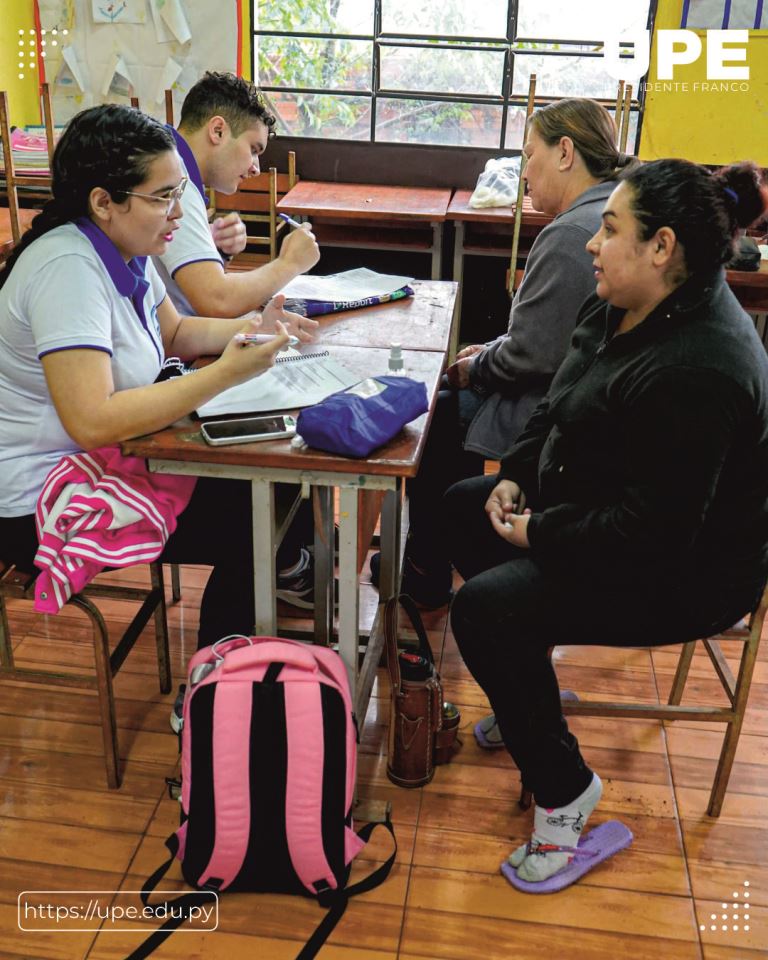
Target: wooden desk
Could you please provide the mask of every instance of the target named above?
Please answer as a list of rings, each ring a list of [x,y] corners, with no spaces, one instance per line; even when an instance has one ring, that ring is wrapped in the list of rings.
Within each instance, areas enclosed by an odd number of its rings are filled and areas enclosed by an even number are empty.
[[[330,314],[317,318],[321,324],[315,341],[329,347],[366,344],[372,347],[389,348],[392,343],[401,343],[403,349],[439,351],[444,354],[455,341],[458,333],[458,325],[456,317],[457,284],[450,281],[417,281],[413,281],[414,297],[370,307]]]
[[[455,191],[445,218],[454,222],[455,235],[454,244],[453,278],[459,285],[459,294],[457,306],[457,331],[460,323],[461,301],[465,255],[504,257],[510,259],[515,215],[515,208],[511,206],[503,207],[473,208],[468,205],[472,190]],[[553,217],[533,209],[530,198],[526,196],[523,202],[523,212],[520,237],[520,256],[525,257],[539,232],[552,221]]]
[[[7,258],[14,246],[11,224],[10,213],[7,208],[0,208],[0,263]],[[20,227],[23,233],[30,225],[35,216],[40,212],[39,210],[22,208],[19,212]]]
[[[287,439],[212,448],[203,441],[198,423],[188,418],[160,432],[121,444],[125,455],[149,458],[151,469],[161,473],[248,479],[252,487],[256,635],[276,634],[274,484],[292,483],[315,488],[320,500],[320,534],[315,543],[316,575],[316,614],[322,622],[316,626],[316,640],[328,643],[333,619],[332,603],[333,525],[332,494],[339,487],[339,605],[338,628],[339,651],[348,671],[358,718],[362,725],[383,645],[382,624],[374,622],[362,668],[358,671],[359,601],[359,539],[358,516],[360,491],[381,491],[384,495],[381,520],[382,577],[379,590],[383,601],[394,594],[399,575],[401,512],[403,480],[416,474],[445,361],[441,351],[408,351],[406,363],[412,375],[426,383],[431,411],[407,426],[396,438],[364,460],[340,457],[313,449],[296,450]],[[386,369],[389,350],[340,345],[333,355],[362,378]]]
[[[728,282],[743,308],[750,314],[768,314],[768,260],[762,259],[759,271],[743,271],[727,270],[726,274]]]
[[[300,181],[277,203],[277,211],[311,218],[314,226],[318,217],[338,221],[374,221],[370,229],[361,235],[360,231],[352,231],[345,223],[338,229],[330,223],[324,240],[321,224],[317,222],[318,240],[322,245],[366,247],[370,249],[419,249],[419,243],[410,243],[401,229],[387,240],[383,233],[378,237],[373,234],[376,228],[390,224],[429,224],[431,228],[431,242],[421,244],[421,248],[430,253],[432,259],[431,276],[434,281],[440,278],[444,221],[452,191],[445,189]]]

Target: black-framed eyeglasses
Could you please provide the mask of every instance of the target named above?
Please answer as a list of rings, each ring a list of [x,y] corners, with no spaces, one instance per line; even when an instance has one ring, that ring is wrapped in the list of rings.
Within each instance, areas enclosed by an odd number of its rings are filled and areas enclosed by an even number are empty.
[[[130,191],[123,191],[128,196],[134,196],[142,198],[158,203],[165,203],[165,215],[170,216],[176,202],[180,200],[186,188],[189,178],[185,176],[176,187],[163,193],[157,194],[148,194]]]

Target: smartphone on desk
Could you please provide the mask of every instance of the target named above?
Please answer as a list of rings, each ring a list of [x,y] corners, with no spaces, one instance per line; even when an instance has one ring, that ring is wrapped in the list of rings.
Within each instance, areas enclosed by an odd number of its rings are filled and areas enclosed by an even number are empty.
[[[201,424],[201,432],[206,442],[211,445],[220,445],[242,443],[276,439],[293,436],[296,431],[296,422],[295,417],[280,415],[276,416],[253,417],[219,421],[209,421]]]

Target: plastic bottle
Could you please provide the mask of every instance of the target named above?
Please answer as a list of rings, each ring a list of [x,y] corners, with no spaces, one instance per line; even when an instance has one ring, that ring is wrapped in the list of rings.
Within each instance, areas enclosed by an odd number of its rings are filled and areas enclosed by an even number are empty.
[[[388,375],[393,376],[406,376],[406,372],[402,354],[402,347],[400,343],[392,342],[390,348],[390,354],[388,362]]]

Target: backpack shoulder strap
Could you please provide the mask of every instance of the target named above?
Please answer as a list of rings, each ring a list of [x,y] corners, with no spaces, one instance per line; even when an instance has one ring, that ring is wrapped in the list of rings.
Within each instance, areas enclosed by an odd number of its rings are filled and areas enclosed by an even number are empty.
[[[342,889],[325,891],[317,897],[320,905],[328,908],[328,912],[297,956],[295,960],[313,960],[344,914],[350,897],[372,890],[384,882],[388,876],[395,861],[397,850],[397,842],[391,822],[388,818],[384,823],[368,823],[356,833],[366,844],[377,826],[384,826],[392,836],[394,849],[388,860],[362,880]]]
[[[154,952],[172,933],[188,919],[191,907],[202,907],[211,903],[212,895],[216,893],[216,885],[213,881],[206,885],[209,889],[186,894],[172,900],[149,904],[149,896],[165,875],[176,857],[179,847],[179,840],[175,832],[164,842],[171,855],[147,880],[140,894],[141,899],[145,906],[154,909],[176,907],[181,909],[174,910],[164,924],[154,932],[133,951],[125,960],[144,960]]]

